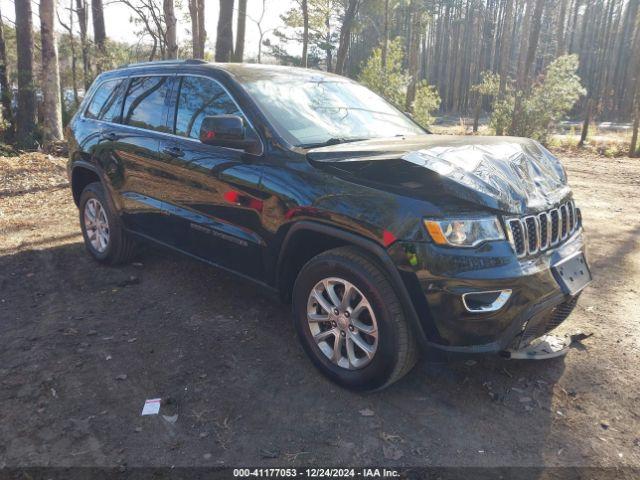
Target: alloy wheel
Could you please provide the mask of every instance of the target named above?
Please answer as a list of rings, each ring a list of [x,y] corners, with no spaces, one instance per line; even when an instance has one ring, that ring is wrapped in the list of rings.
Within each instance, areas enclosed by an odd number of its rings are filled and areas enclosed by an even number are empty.
[[[84,221],[87,237],[92,247],[99,253],[104,253],[108,247],[109,243],[110,233],[109,225],[105,209],[100,202],[96,198],[91,198],[85,203],[84,210]]]
[[[324,355],[335,365],[350,370],[362,368],[369,364],[374,358],[378,344],[378,329],[375,314],[369,301],[357,287],[348,281],[340,278],[330,277],[322,280],[316,284],[309,294],[307,305],[307,318],[310,331],[317,345]]]

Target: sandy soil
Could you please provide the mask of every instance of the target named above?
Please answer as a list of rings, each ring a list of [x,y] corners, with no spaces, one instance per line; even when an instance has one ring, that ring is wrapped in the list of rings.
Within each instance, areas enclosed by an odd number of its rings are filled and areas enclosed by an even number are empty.
[[[64,160],[35,154],[0,161],[0,467],[38,465],[64,466],[317,465],[362,464],[461,466],[640,466],[640,164],[640,160],[563,157],[578,204],[582,209],[590,248],[589,255],[595,278],[562,331],[593,333],[561,360],[539,362],[509,361],[494,357],[455,358],[445,362],[421,361],[411,374],[385,392],[367,395],[354,394],[333,386],[314,370],[295,339],[288,309],[253,286],[188,259],[149,247],[135,264],[120,268],[104,268],[91,261],[81,244],[77,214],[65,181]],[[163,397],[162,416],[140,417],[145,399]]]

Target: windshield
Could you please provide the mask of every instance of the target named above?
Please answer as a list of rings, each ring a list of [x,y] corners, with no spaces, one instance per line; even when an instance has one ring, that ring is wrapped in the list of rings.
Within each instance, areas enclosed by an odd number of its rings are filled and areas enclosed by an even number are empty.
[[[338,79],[284,79],[276,77],[268,79],[256,79],[243,84],[281,135],[292,145],[306,147],[375,138],[405,135],[418,135],[426,133],[403,114],[380,97],[359,84]]]

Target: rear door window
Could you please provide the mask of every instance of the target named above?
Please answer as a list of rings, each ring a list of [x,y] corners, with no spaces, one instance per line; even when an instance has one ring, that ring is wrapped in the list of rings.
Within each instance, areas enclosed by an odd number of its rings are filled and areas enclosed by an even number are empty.
[[[144,77],[132,78],[129,85],[123,111],[123,122],[127,125],[150,130],[170,133],[171,129],[167,125],[166,117],[167,107],[170,103],[171,89],[171,84],[170,77],[159,76]]]
[[[175,121],[175,134],[199,140],[200,129],[203,119],[208,116],[225,115],[234,115],[243,116],[233,100],[221,86],[214,80],[202,77],[194,77],[186,76],[182,78]]]
[[[117,123],[121,121],[122,103],[126,87],[126,79],[115,79],[103,82],[97,89],[84,114],[86,118],[95,119],[104,121]]]

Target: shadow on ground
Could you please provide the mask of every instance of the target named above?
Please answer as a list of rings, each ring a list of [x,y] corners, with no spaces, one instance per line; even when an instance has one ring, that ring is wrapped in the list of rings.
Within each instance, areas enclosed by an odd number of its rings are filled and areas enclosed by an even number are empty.
[[[567,464],[584,464],[591,453],[562,422],[563,412],[553,407],[555,384],[564,372],[564,361],[530,362],[507,361],[496,357],[461,358],[442,363],[422,361],[407,377],[389,389],[375,394],[354,394],[334,386],[317,373],[302,352],[295,337],[288,307],[261,292],[259,288],[199,263],[155,249],[145,250],[138,263],[120,268],[102,267],[91,261],[80,243],[0,257],[0,314],[4,331],[0,339],[0,439],[0,465],[242,465],[351,464],[492,466],[497,465],[542,465],[555,462],[559,451]],[[140,417],[145,399],[163,397],[162,416]]]

